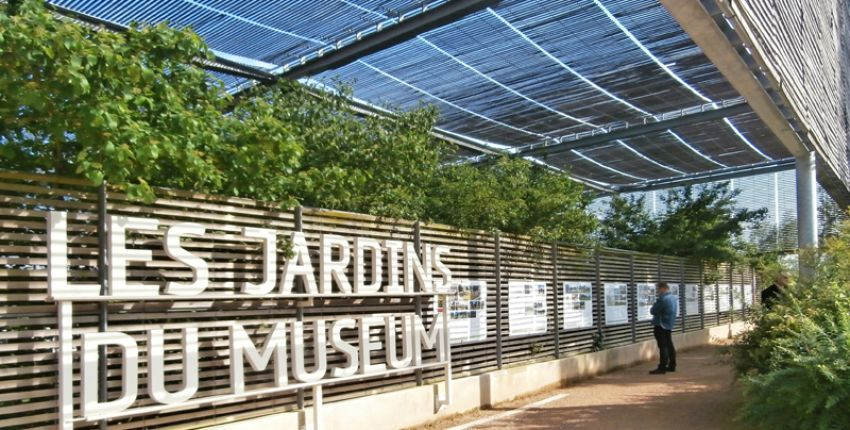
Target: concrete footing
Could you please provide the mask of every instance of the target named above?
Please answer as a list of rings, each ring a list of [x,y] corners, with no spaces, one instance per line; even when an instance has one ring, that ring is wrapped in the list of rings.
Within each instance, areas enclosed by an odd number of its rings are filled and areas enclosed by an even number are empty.
[[[549,361],[513,366],[483,374],[455,379],[452,386],[452,404],[438,412],[434,410],[435,393],[443,387],[436,385],[427,385],[376,394],[323,405],[325,429],[367,430],[398,429],[416,426],[449,416],[492,405],[549,388],[560,387],[570,382],[591,377],[617,368],[651,360],[658,356],[654,340],[648,340],[635,344]],[[674,334],[674,342],[679,351],[721,341],[746,329],[742,322],[690,332]],[[299,412],[285,412],[207,427],[218,430],[244,430],[261,428],[276,429],[299,429]]]

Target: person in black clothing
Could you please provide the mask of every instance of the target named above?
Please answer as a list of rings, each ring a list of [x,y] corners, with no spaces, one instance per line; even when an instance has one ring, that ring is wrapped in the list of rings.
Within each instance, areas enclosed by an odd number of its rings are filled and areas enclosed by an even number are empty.
[[[761,301],[763,306],[768,310],[772,309],[773,305],[778,301],[783,292],[783,288],[788,284],[788,276],[784,273],[777,276],[773,284],[761,292]]]

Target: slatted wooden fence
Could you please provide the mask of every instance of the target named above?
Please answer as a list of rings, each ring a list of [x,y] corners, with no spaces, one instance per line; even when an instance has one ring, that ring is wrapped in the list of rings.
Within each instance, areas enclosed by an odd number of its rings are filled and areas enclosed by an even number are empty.
[[[686,313],[686,294],[680,294],[682,313],[676,330],[690,331],[743,319],[745,310],[727,303],[722,312],[715,312],[718,285],[728,285],[742,294],[746,285],[753,289],[756,281],[748,268],[722,266],[715,286],[702,282],[709,269],[682,259],[607,249],[593,250],[557,243],[537,244],[526,238],[458,230],[452,227],[317,209],[303,209],[300,216],[271,204],[245,199],[159,189],[157,201],[147,204],[131,201],[120,192],[107,192],[106,213],[159,219],[162,227],[155,233],[128,233],[128,247],[153,250],[153,261],[129,264],[128,279],[153,283],[191,279],[191,271],[169,258],[160,247],[165,225],[187,221],[200,223],[209,229],[204,237],[183,244],[210,263],[211,288],[231,292],[240,282],[262,279],[262,249],[259,242],[246,242],[240,234],[242,227],[273,228],[284,234],[300,227],[306,234],[312,253],[317,253],[319,235],[325,233],[446,245],[452,249],[446,260],[455,278],[486,281],[486,340],[456,344],[451,350],[455,374],[474,374],[531,361],[552,359],[641,341],[653,337],[649,321],[637,321],[637,284],[665,281],[673,285],[698,284],[697,313]],[[0,372],[0,428],[55,428],[57,424],[57,336],[56,305],[46,300],[46,211],[69,211],[69,249],[70,281],[97,283],[98,226],[97,188],[75,179],[0,171]],[[143,341],[144,331],[153,327],[166,327],[167,381],[181,380],[179,328],[190,323],[200,327],[200,396],[227,394],[229,387],[227,330],[229,321],[240,321],[257,340],[269,332],[268,320],[297,317],[298,301],[261,299],[250,301],[162,301],[108,303],[106,325]],[[110,428],[127,429],[173,426],[189,428],[297,408],[295,392],[108,422]],[[547,284],[547,330],[543,333],[510,337],[509,281],[539,281]],[[302,309],[304,319],[331,315],[421,311],[426,321],[434,316],[434,302],[412,298],[333,299],[317,300]],[[593,283],[594,325],[583,329],[563,329],[562,283],[584,281]],[[353,383],[331,385],[324,390],[328,402],[417,384],[417,374],[412,371],[398,376],[373,378]],[[605,325],[604,282],[628,284],[628,322]],[[75,305],[74,330],[78,333],[98,330],[98,304]],[[269,371],[245,373],[247,389],[269,386],[273,378]],[[119,358],[110,356],[110,392],[119,392]],[[443,378],[442,372],[434,369],[419,376],[426,383]],[[340,353],[329,355],[329,366],[345,360]],[[144,370],[145,354],[140,355],[140,364]],[[152,402],[142,395],[139,404]],[[279,268],[286,257],[278,255]]]

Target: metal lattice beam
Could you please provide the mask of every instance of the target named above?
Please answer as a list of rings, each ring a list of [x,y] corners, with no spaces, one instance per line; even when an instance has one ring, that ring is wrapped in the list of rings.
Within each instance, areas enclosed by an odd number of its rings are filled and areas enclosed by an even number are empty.
[[[338,68],[371,54],[402,43],[430,30],[452,23],[470,14],[497,4],[501,0],[456,0],[448,2],[380,31],[370,34],[355,42],[341,47],[314,59],[305,62],[301,65],[284,71],[280,76],[291,79],[296,79],[308,76],[313,76],[328,70]]]
[[[656,190],[688,185],[692,184],[727,180],[744,177],[795,169],[795,158],[791,157],[762,163],[746,165],[693,173],[685,175],[646,181],[641,183],[612,187],[619,193],[624,193]]]
[[[603,127],[589,132],[568,136],[557,141],[542,143],[518,150],[515,154],[519,156],[534,156],[551,155],[594,146],[616,140],[642,136],[650,133],[661,132],[678,127],[691,124],[721,119],[731,116],[751,112],[748,104],[742,100],[736,100],[703,105],[694,112],[688,113],[688,109],[681,110],[681,114],[672,116],[665,114],[648,117],[654,122],[643,122],[637,125],[625,124],[613,124],[609,127]]]

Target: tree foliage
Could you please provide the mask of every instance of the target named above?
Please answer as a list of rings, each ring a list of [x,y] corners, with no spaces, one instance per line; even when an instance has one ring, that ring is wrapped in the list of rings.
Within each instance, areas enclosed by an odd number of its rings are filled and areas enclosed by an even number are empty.
[[[349,108],[350,95],[343,86],[336,92],[321,93],[289,80],[251,91],[235,104],[219,82],[191,62],[212,55],[202,40],[189,29],[175,30],[162,23],[155,26],[137,25],[122,34],[86,27],[51,15],[36,1],[24,1],[12,15],[9,6],[0,5],[0,150],[6,168],[82,176],[98,183],[103,179],[125,188],[134,197],[153,198],[152,185],[231,194],[279,202],[286,206],[297,203],[387,215],[414,217],[423,214],[423,184],[432,177],[445,148],[431,140],[429,132],[436,117],[433,108],[399,112],[395,118],[361,118]]]
[[[586,243],[597,222],[586,210],[589,200],[581,185],[560,174],[553,173],[522,159],[504,157],[491,164],[483,166],[461,165],[448,166],[441,170],[433,186],[429,202],[431,218],[439,220],[445,220],[462,227],[498,230],[511,233],[528,234],[540,240],[559,240],[574,243]]]
[[[652,217],[645,208],[643,198],[613,197],[611,205],[601,222],[599,233],[601,242],[607,246],[647,252],[696,258],[711,262],[728,261],[736,257],[736,237],[742,233],[745,224],[763,219],[767,209],[755,210],[735,208],[735,199],[740,191],[731,191],[726,183],[697,186],[687,186],[671,190],[662,198],[666,208],[660,216]]]
[[[850,420],[850,303],[850,225],[845,221],[838,236],[827,239],[815,279],[807,283],[800,283],[786,287],[779,301],[768,311],[764,309],[757,311],[751,319],[753,329],[746,333],[733,350],[736,368],[743,378],[745,399],[741,412],[741,418],[755,429],[844,429]]]
[[[0,153],[4,168],[85,177],[99,184],[103,179],[126,190],[132,198],[153,199],[154,185],[241,196],[279,203],[283,208],[297,204],[411,219],[426,219],[469,228],[495,229],[547,239],[585,241],[595,221],[583,211],[588,202],[580,186],[562,175],[550,174],[523,160],[503,160],[490,165],[441,167],[450,148],[430,137],[437,111],[427,106],[407,111],[395,110],[390,117],[364,117],[351,110],[351,93],[344,85],[329,83],[336,91],[320,91],[292,81],[254,88],[234,100],[217,80],[192,64],[197,59],[211,58],[209,49],[191,29],[176,30],[164,25],[134,25],[127,32],[115,33],[60,19],[45,10],[40,1],[28,0],[0,4]]]
[[[126,185],[130,194],[138,196],[149,194],[147,183],[205,190],[218,188],[223,175],[208,154],[221,144],[218,132],[222,118],[220,114],[228,100],[221,96],[220,86],[210,82],[204,72],[188,64],[196,57],[206,58],[210,55],[202,40],[188,30],[173,30],[163,25],[136,28],[121,34],[97,30],[59,19],[46,12],[40,2],[26,1],[16,7],[16,14],[5,13],[9,5],[0,5],[0,151],[5,167],[63,174],[80,174],[98,183],[104,178]]]

